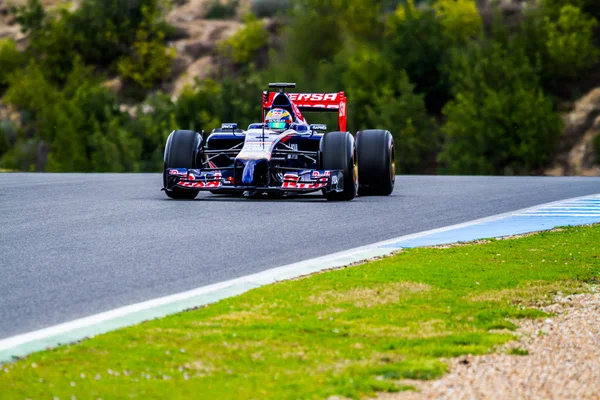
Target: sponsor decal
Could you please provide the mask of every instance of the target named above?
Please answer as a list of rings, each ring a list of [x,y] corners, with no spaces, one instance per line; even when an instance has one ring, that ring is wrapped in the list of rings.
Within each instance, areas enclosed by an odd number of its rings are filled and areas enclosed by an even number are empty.
[[[319,171],[313,171],[312,173],[312,177],[315,178],[319,178],[321,174],[320,173]]]
[[[188,180],[193,181],[196,179],[194,174],[191,174],[191,172],[188,176]]]
[[[324,171],[324,174],[322,175],[326,176],[330,176],[331,175],[331,171]]]
[[[346,110],[346,105],[344,101],[342,100],[339,105],[339,114],[341,117],[345,116]]]
[[[288,93],[290,100],[302,102],[303,101],[334,101],[338,100],[339,93]]]
[[[310,127],[313,130],[319,130],[326,131],[327,129],[327,125],[323,124],[311,124]]]
[[[335,175],[333,175],[331,181],[332,179],[332,185],[337,185],[338,181],[338,177]]]
[[[284,176],[284,182],[291,182],[296,183],[298,180],[298,175],[294,174],[286,173]]]
[[[290,146],[291,150],[293,150],[297,151],[298,149],[298,144],[296,143],[292,143],[294,144],[289,144],[289,148]],[[288,154],[288,159],[298,159],[298,155],[296,154]]]
[[[183,176],[187,175],[188,171],[188,169],[177,169],[173,168],[175,169],[170,169],[167,171],[168,175],[172,175]]]

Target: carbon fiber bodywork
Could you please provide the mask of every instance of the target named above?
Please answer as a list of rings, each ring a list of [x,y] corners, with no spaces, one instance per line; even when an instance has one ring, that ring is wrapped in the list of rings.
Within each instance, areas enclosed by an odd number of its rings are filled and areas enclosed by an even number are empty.
[[[343,190],[343,171],[320,169],[320,158],[319,145],[323,134],[309,130],[307,125],[301,125],[280,134],[263,128],[259,129],[254,128],[247,131],[232,129],[227,130],[221,129],[213,131],[206,141],[206,145],[198,149],[197,165],[195,169],[172,168],[166,170],[166,191],[174,188],[194,190],[207,190],[213,192],[251,191],[260,192],[314,192],[320,190],[326,192]]]

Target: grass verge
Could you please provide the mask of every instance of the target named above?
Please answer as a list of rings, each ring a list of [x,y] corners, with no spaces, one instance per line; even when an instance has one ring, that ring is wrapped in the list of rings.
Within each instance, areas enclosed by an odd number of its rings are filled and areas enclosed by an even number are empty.
[[[548,301],[559,291],[565,294],[585,291],[585,283],[597,283],[600,271],[600,226],[572,228],[515,239],[441,249],[429,248],[413,249],[379,261],[260,288],[210,306],[108,333],[80,343],[38,353],[0,368],[0,398],[5,399],[46,398],[139,398],[284,399],[325,398],[334,395],[356,398],[379,391],[408,390],[395,384],[398,379],[433,379],[443,374],[447,367],[440,359],[468,354],[482,354],[511,339],[516,319],[542,317],[542,312],[529,307],[535,302]]]

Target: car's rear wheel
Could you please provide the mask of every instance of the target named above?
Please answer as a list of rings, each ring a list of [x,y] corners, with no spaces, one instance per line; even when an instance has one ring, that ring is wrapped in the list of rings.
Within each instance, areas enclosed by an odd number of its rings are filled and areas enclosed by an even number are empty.
[[[395,159],[394,140],[390,132],[385,130],[365,130],[357,132],[356,139],[356,143],[358,163],[358,171],[360,184],[358,190],[359,196],[388,196],[393,192],[395,183]]]
[[[187,130],[176,130],[171,133],[167,139],[164,156],[163,184],[166,189],[166,193],[169,198],[180,200],[193,200],[200,192],[196,190],[184,189],[177,187],[167,188],[168,178],[167,169],[177,168],[194,169],[201,143],[201,137],[199,133]]]
[[[356,161],[356,151],[354,139],[349,132],[329,132],[324,135],[320,142],[321,164],[322,169],[327,170],[341,170],[343,174],[343,181],[340,182],[343,189],[341,192],[325,192],[324,194],[327,200],[336,201],[346,201],[351,200],[356,196],[358,185],[358,173]]]

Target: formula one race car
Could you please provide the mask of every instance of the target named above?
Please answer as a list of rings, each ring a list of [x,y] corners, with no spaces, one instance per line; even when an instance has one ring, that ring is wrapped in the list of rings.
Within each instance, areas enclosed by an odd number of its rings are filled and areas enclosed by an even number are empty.
[[[200,191],[209,191],[215,194],[238,194],[246,196],[260,196],[266,194],[285,196],[296,193],[322,192],[327,200],[350,200],[358,195],[391,195],[395,181],[395,158],[393,137],[388,130],[365,130],[357,132],[354,138],[346,129],[346,99],[344,93],[286,93],[285,88],[295,88],[295,83],[273,83],[268,86],[279,90],[275,92],[263,91],[263,122],[251,124],[246,131],[239,129],[236,123],[223,124],[209,135],[187,130],[175,130],[168,136],[164,156],[163,189],[171,199],[194,199]],[[327,130],[325,125],[309,125],[301,113],[310,111],[338,112],[339,131],[320,133]]]

